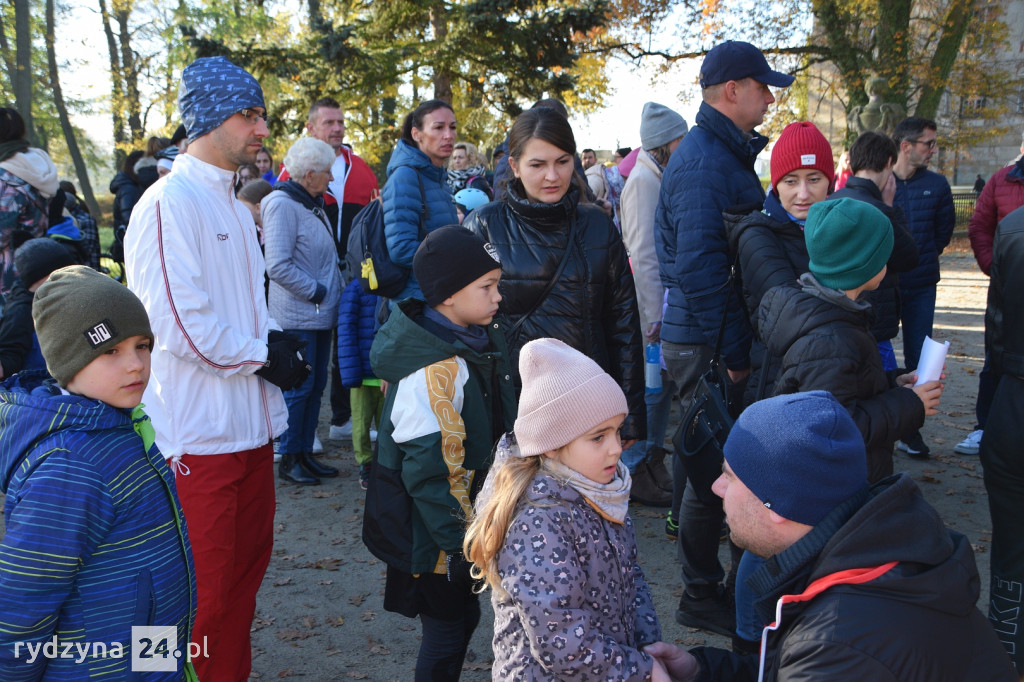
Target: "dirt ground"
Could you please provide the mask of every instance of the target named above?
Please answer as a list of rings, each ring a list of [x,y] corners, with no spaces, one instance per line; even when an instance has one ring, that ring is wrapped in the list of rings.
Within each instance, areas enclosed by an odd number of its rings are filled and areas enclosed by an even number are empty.
[[[274,555],[259,594],[257,616],[253,625],[253,679],[304,678],[314,680],[410,680],[419,644],[419,623],[382,610],[385,566],[368,553],[360,540],[363,501],[350,444],[326,441],[329,414],[326,397],[319,432],[327,450],[322,460],[341,468],[341,476],[310,488],[278,484]],[[942,257],[943,281],[939,284],[934,337],[951,343],[947,366],[947,383],[939,415],[928,419],[923,432],[934,456],[924,463],[897,456],[895,469],[909,471],[950,527],[968,535],[975,549],[984,588],[978,604],[986,611],[990,521],[978,457],[955,455],[952,447],[973,428],[977,375],[983,363],[984,312],[987,281],[962,243]],[[690,647],[701,644],[729,646],[723,637],[678,626],[673,615],[682,589],[674,544],[664,536],[664,510],[634,506],[630,509],[637,530],[640,555],[667,641]],[[492,615],[487,594],[482,596],[483,616],[469,650],[462,680],[474,681],[490,680]]]
[[[274,554],[260,593],[254,631],[253,678],[274,679],[301,676],[316,680],[364,679],[405,681],[411,679],[420,637],[418,622],[382,610],[385,566],[366,551],[360,539],[363,498],[349,444],[325,441],[326,461],[342,469],[342,476],[314,488],[279,485]],[[942,256],[943,279],[939,286],[934,338],[952,343],[947,364],[947,383],[939,415],[929,418],[923,431],[934,457],[925,463],[897,456],[895,469],[909,471],[950,527],[967,535],[975,547],[984,590],[978,605],[987,605],[988,544],[990,540],[989,516],[978,458],[953,454],[953,447],[973,428],[977,375],[983,363],[984,312],[987,281],[963,247]],[[666,640],[685,646],[704,644],[727,646],[725,638],[676,625],[673,615],[682,589],[674,544],[664,536],[664,510],[633,506],[630,511],[636,526],[641,560],[652,590]],[[482,596],[483,617],[472,642],[462,679],[472,681],[490,680],[492,617],[487,594]],[[321,420],[320,437],[327,435],[327,420]]]

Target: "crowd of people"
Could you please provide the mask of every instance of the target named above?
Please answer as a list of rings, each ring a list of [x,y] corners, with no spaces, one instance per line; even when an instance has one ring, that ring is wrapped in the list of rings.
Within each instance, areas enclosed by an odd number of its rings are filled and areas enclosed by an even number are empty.
[[[1024,671],[1018,438],[1024,376],[1018,265],[1024,261],[1024,158],[996,174],[981,190],[969,233],[981,269],[992,277],[975,429],[955,449],[982,457],[993,525],[989,618],[977,609],[980,579],[967,538],[949,530],[893,456],[930,457],[920,429],[941,403],[944,376],[918,376],[921,347],[932,331],[940,261],[955,224],[950,186],[928,166],[939,139],[935,121],[910,116],[888,134],[866,131],[835,165],[832,144],[810,121],[792,122],[773,143],[767,192],[753,166],[770,141],[757,131],[778,90],[794,83],[749,43],[725,41],[706,54],[700,72],[702,102],[692,127],[671,107],[647,102],[639,122],[640,147],[618,149],[608,166],[577,143],[563,103],[545,98],[516,118],[489,165],[473,144],[459,140],[456,114],[449,102],[428,99],[406,114],[381,187],[369,166],[346,144],[344,110],[327,96],[310,105],[305,132],[273,167],[263,89],[254,76],[222,57],[198,58],[181,73],[179,131],[129,155],[110,186],[127,287],[101,267],[95,223],[42,151],[29,147],[17,112],[0,109],[0,293],[0,488],[6,496],[6,533],[0,541],[0,678],[14,680],[128,675],[129,658],[89,652],[76,661],[30,656],[31,647],[54,638],[131,644],[131,626],[158,625],[203,648],[145,679],[247,680],[250,673],[250,628],[273,544],[275,476],[285,484],[316,485],[340,472],[317,458],[320,405],[330,382],[330,440],[351,439],[365,500],[363,543],[387,566],[383,607],[421,622],[415,680],[457,680],[480,615],[479,593],[489,589],[494,613],[493,678],[685,681],[774,679],[1015,680]],[[682,589],[675,622],[731,637],[733,650],[667,644],[639,561],[629,502],[667,509],[666,532],[676,538]],[[686,420],[666,449],[670,411],[693,409],[712,375],[723,382],[732,430],[684,451]],[[394,296],[381,296],[348,238],[375,214],[388,261],[405,275]],[[718,558],[723,535],[733,557],[727,569]],[[902,365],[891,342],[902,333]]]

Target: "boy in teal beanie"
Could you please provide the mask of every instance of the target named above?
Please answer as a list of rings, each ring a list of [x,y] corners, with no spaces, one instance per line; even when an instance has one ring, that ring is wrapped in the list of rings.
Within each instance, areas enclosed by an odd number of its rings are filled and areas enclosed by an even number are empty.
[[[943,386],[936,380],[915,387],[915,372],[899,376],[884,371],[870,328],[872,306],[860,295],[876,288],[886,272],[886,263],[892,251],[893,237],[890,222],[879,210],[864,202],[845,198],[813,205],[804,228],[811,269],[795,283],[774,288],[764,295],[759,310],[759,328],[769,352],[783,363],[775,395],[817,390],[829,391],[849,411],[865,440],[869,481],[874,482],[892,474],[894,442],[920,429],[926,416],[936,414]]]

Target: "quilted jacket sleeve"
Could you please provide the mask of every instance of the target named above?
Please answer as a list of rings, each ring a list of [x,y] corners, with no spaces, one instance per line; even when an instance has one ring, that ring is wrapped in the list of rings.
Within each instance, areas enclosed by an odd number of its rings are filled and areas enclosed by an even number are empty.
[[[606,279],[606,297],[604,329],[609,356],[613,365],[611,374],[620,384],[627,398],[630,412],[623,426],[622,435],[624,439],[642,439],[646,437],[646,415],[642,336],[633,277],[622,241],[606,217],[602,222],[608,223],[609,241],[609,273]]]
[[[262,201],[262,215],[265,239],[265,258],[268,277],[299,301],[311,301],[318,289],[318,285],[324,286],[300,265],[295,258],[299,239],[298,233],[303,223],[310,220],[309,211],[293,200],[280,195],[271,201],[266,200]],[[312,220],[320,220],[313,216]]]
[[[951,241],[956,222],[955,209],[951,189],[948,182],[941,182],[939,190],[939,199],[936,213],[935,242],[940,255]]]
[[[420,191],[420,180],[416,169],[406,166],[396,168],[386,183],[382,192],[384,215],[384,226],[387,246],[392,262],[402,267],[411,268],[415,252],[420,242],[419,233],[419,226],[424,207]]]
[[[857,348],[844,349],[844,342],[832,335],[809,334],[795,341],[784,358],[782,372],[776,389],[776,393],[789,393],[801,391],[828,390],[848,410],[861,433],[869,450],[890,444],[921,427],[924,421],[924,405],[915,393],[907,388],[895,387],[866,399],[858,397],[857,390],[863,380],[858,374],[860,363]]]
[[[724,309],[728,306],[727,322],[723,342],[723,356],[728,369],[739,370],[748,368],[751,336],[748,318],[738,297],[725,286],[729,276],[731,263],[722,214],[732,202],[728,189],[730,178],[715,155],[704,155],[664,175],[657,215],[658,222],[656,236],[663,284],[680,290],[708,345],[715,346]]]
[[[340,377],[344,387],[351,388],[360,387],[363,378],[362,371],[363,364],[359,344],[359,321],[360,313],[359,309],[361,289],[358,278],[353,278],[344,290],[341,297],[338,310],[337,337],[337,359]]]
[[[973,215],[970,220],[968,229],[970,242],[977,262],[980,268],[985,274],[989,274],[992,261],[993,245],[997,223],[997,207],[994,195],[997,183],[993,177],[986,185],[978,197]]]
[[[637,167],[627,181],[621,195],[619,212],[622,229],[622,236],[627,246],[636,287],[642,329],[645,333],[653,323],[661,321],[664,290],[659,276],[657,252],[654,242],[654,219],[658,196],[659,182],[648,169]]]

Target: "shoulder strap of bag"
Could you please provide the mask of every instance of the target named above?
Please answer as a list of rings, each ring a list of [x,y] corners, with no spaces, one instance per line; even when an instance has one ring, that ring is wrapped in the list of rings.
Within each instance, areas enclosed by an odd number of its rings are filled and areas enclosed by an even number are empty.
[[[420,242],[426,237],[426,230],[425,225],[428,220],[430,215],[425,192],[422,176],[417,170],[416,175],[418,180],[421,197],[421,208],[418,234]]]
[[[553,276],[548,282],[544,290],[534,303],[528,312],[521,316],[506,332],[507,336],[514,334],[531,315],[537,310],[553,289],[561,275],[569,259],[575,241],[576,231],[576,221],[574,220],[571,225],[565,250],[561,260]]]
[[[714,350],[713,356],[711,360],[711,367],[716,368],[720,363],[721,351],[727,319],[728,312],[729,300],[732,294],[736,271],[738,266],[738,253],[731,266],[728,279],[725,285],[726,289],[726,295],[720,327]]]

